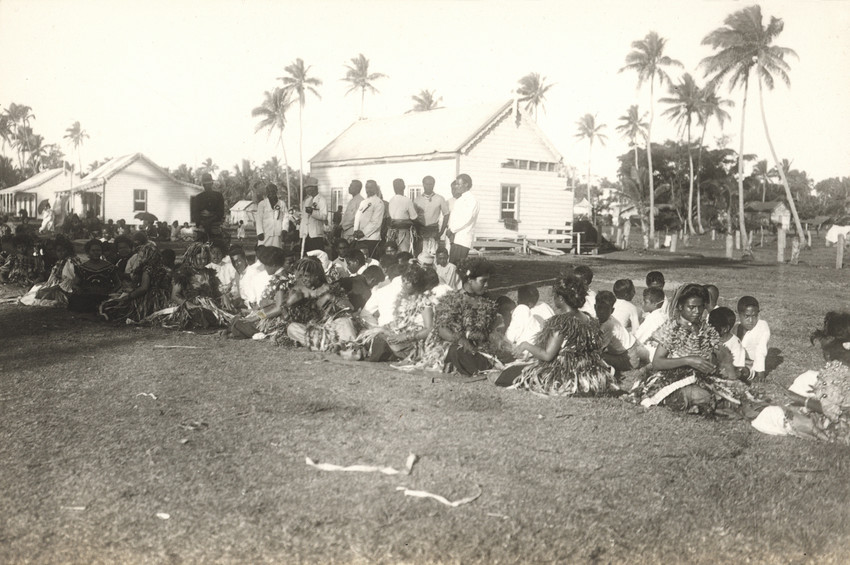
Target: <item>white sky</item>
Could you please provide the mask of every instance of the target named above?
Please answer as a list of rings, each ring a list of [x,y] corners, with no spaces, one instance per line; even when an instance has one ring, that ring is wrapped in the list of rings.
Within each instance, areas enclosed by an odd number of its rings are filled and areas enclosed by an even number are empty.
[[[412,106],[411,96],[423,88],[436,89],[445,107],[508,100],[518,78],[534,70],[554,84],[538,122],[571,165],[586,170],[587,143],[574,138],[577,118],[589,112],[608,125],[608,147],[594,147],[593,171],[615,179],[616,156],[629,149],[614,129],[631,103],[648,110],[648,87],[638,92],[634,73],[617,74],[632,43],[653,29],[668,40],[667,53],[703,82],[696,64],[711,52],[699,42],[729,14],[750,4],[723,0],[550,2],[486,1],[365,0],[318,2],[231,0],[128,2],[109,0],[0,0],[0,105],[5,108],[12,102],[30,105],[35,113],[34,129],[49,142],[62,142],[69,161],[76,162],[76,154],[61,138],[76,119],[90,135],[82,150],[83,168],[96,159],[141,151],[163,166],[198,165],[208,156],[225,169],[247,157],[259,165],[281,150],[262,133],[255,134],[251,110],[262,102],[263,91],[275,88],[285,66],[300,56],[324,82],[321,100],[309,98],[304,110],[304,163],[357,118],[360,94],[345,95],[344,64],[362,52],[371,62],[371,70],[390,76],[375,83],[381,94],[366,99],[366,116],[401,114]],[[777,152],[815,179],[850,175],[850,1],[762,1],[763,15],[784,18],[786,28],[775,43],[795,49],[800,60],[791,60],[791,89],[780,83],[766,97],[766,112]],[[745,151],[769,158],[755,95],[749,98]],[[291,166],[297,168],[298,144],[297,111],[293,106],[285,142]],[[737,101],[726,131],[738,145],[741,92],[722,93]],[[674,128],[657,118],[653,140],[676,136]],[[709,130],[708,144],[721,132]]]

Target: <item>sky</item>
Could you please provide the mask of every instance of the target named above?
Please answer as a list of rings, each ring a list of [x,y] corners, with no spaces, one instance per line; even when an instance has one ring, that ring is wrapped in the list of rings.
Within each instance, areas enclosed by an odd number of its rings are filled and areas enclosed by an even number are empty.
[[[571,166],[584,173],[588,159],[588,143],[575,137],[577,119],[589,112],[607,127],[607,145],[593,145],[593,174],[616,179],[617,156],[628,151],[628,143],[615,131],[619,119],[632,103],[649,110],[649,87],[638,89],[635,73],[619,72],[632,43],[654,30],[667,40],[666,54],[684,63],[672,76],[690,72],[702,83],[699,61],[713,52],[700,41],[729,14],[751,4],[724,0],[540,1],[356,0],[347,1],[183,0],[132,2],[119,0],[0,0],[0,107],[13,102],[33,107],[33,129],[49,143],[60,143],[70,162],[77,162],[76,152],[63,138],[66,129],[76,120],[90,136],[81,148],[83,168],[96,159],[139,152],[172,169],[183,163],[196,167],[209,157],[221,168],[231,169],[245,157],[259,165],[274,155],[283,156],[275,134],[255,133],[251,110],[262,103],[264,92],[278,86],[286,65],[301,57],[310,68],[309,74],[321,79],[320,99],[309,96],[303,109],[303,164],[359,117],[360,93],[345,94],[344,65],[361,52],[370,60],[370,70],[389,76],[374,83],[381,93],[366,96],[366,117],[399,115],[412,108],[411,96],[423,89],[435,89],[445,107],[511,100],[518,78],[537,71],[553,84],[537,122]],[[850,0],[770,0],[761,3],[763,15],[783,18],[786,27],[775,43],[795,50],[799,59],[791,59],[791,88],[780,82],[765,97],[765,111],[777,154],[816,180],[850,173]],[[755,91],[751,90],[746,116],[745,152],[770,159]],[[705,142],[711,147],[723,133],[731,137],[730,147],[737,149],[740,137],[742,92],[720,92],[737,103],[725,131],[710,127]],[[290,166],[298,168],[298,111],[293,106],[284,140]],[[653,141],[678,137],[675,127],[657,115],[665,108],[657,102]]]

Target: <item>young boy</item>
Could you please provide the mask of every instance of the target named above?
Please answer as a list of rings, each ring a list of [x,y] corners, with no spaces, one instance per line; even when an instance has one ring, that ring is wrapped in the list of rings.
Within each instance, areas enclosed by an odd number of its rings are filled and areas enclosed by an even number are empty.
[[[665,276],[659,271],[651,271],[646,276],[645,282],[647,288],[659,288],[663,293],[665,284]],[[668,309],[668,302],[665,294],[661,307],[666,313]]]
[[[735,314],[730,308],[718,307],[709,313],[708,322],[717,332],[720,336],[722,345],[719,349],[717,355],[717,361],[725,378],[732,380],[736,379],[749,380],[750,372],[745,365],[746,353],[738,337],[732,333],[736,320]]]
[[[648,287],[643,292],[643,299],[642,308],[645,315],[644,320],[635,333],[635,338],[646,347],[649,354],[650,361],[654,355],[657,344],[651,339],[656,330],[662,326],[667,320],[666,312],[662,307],[665,297],[663,292],[660,288],[654,287]]]
[[[639,368],[647,363],[649,355],[647,349],[628,332],[616,319],[611,316],[616,299],[613,293],[609,291],[600,291],[596,297],[595,308],[597,317],[599,321],[603,336],[601,347],[602,358],[618,372],[627,371]]]
[[[552,308],[544,302],[539,302],[539,293],[537,288],[531,285],[520,286],[517,292],[517,305],[512,314],[509,325],[505,333],[508,340],[517,345],[525,341],[533,343],[536,335],[543,328],[545,321],[554,315]]]
[[[752,361],[752,378],[761,379],[766,375],[765,362],[768,350],[768,344],[770,337],[770,331],[767,322],[760,319],[760,309],[758,300],[751,296],[744,296],[737,303],[739,322],[734,332],[740,340],[748,359]]]
[[[707,292],[709,297],[709,301],[705,308],[706,314],[707,314],[717,308],[717,305],[719,297],[719,290],[717,286],[712,284],[703,285],[703,287]]]
[[[457,272],[457,267],[448,261],[449,257],[448,251],[444,246],[437,249],[435,257],[435,268],[441,283],[449,286],[454,289],[459,289],[461,286],[461,282]]]
[[[595,305],[597,293],[590,289],[594,274],[591,268],[585,265],[580,265],[574,268],[573,274],[584,281],[587,286],[587,293],[584,305],[579,309],[594,318],[596,315]]]
[[[633,282],[628,279],[622,279],[616,281],[613,286],[613,293],[617,299],[614,305],[614,309],[612,316],[620,322],[623,327],[631,333],[635,334],[640,324],[639,312],[636,306],[631,302],[635,295],[635,288]]]

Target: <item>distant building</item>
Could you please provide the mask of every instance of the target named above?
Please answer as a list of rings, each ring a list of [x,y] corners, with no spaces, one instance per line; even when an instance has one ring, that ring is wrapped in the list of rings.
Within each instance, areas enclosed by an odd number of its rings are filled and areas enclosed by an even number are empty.
[[[791,214],[787,205],[782,201],[768,201],[766,202],[752,202],[746,203],[744,208],[745,212],[750,214],[761,223],[765,225],[774,225],[788,231],[791,221]]]
[[[246,225],[255,223],[255,216],[257,209],[257,204],[251,200],[240,200],[231,207],[229,213],[229,222],[232,224],[238,224],[241,220]]]
[[[39,205],[47,199],[52,207],[56,202],[55,191],[69,188],[73,184],[79,182],[79,176],[62,168],[55,168],[42,171],[15,186],[0,190],[0,213],[17,215],[21,209],[26,210],[28,217],[35,217],[38,213]]]
[[[57,190],[56,195],[66,213],[77,213],[82,219],[92,211],[103,220],[114,219],[123,219],[129,224],[141,224],[134,216],[142,212],[153,214],[160,220],[170,223],[176,220],[180,223],[190,222],[190,198],[204,190],[201,186],[177,180],[166,171],[141,153],[136,153],[112,159],[92,172],[76,185]]]
[[[532,238],[543,238],[556,231],[570,231],[573,220],[573,192],[567,188],[561,165],[562,157],[532,119],[512,101],[503,103],[452,109],[445,108],[424,112],[412,112],[399,116],[356,121],[310,160],[311,175],[318,179],[320,192],[327,198],[330,212],[348,203],[347,187],[352,179],[375,180],[380,186],[385,199],[392,197],[392,179],[403,178],[407,186],[406,195],[414,198],[421,194],[423,177],[430,175],[436,179],[435,192],[451,199],[450,184],[460,172],[469,174],[473,180],[472,192],[481,206],[475,233],[477,238],[515,238],[520,235]]]

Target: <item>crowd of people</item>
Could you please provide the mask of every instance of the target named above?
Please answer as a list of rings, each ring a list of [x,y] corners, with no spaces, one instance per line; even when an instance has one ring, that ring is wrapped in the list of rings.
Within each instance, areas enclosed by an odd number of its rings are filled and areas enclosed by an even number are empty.
[[[342,237],[330,240],[320,235],[302,251],[283,244],[280,235],[259,230],[252,263],[244,246],[227,244],[221,239],[191,243],[178,262],[173,251],[161,248],[142,231],[108,240],[92,239],[85,244],[85,261],[76,255],[72,242],[62,234],[41,242],[37,252],[28,233],[2,236],[0,284],[20,286],[24,305],[62,307],[95,314],[107,320],[182,329],[213,330],[235,339],[252,339],[289,347],[304,347],[358,361],[392,363],[394,367],[486,376],[495,385],[553,396],[620,396],[643,407],[662,406],[685,412],[750,418],[759,431],[850,443],[850,313],[830,313],[812,339],[821,342],[827,362],[825,369],[800,376],[781,405],[771,406],[753,384],[765,378],[770,330],[755,296],[743,296],[732,309],[718,304],[720,290],[712,284],[683,284],[668,296],[663,272],[648,272],[639,305],[635,304],[636,288],[632,279],[617,280],[610,289],[593,288],[593,270],[586,265],[567,266],[552,286],[551,305],[541,301],[537,286],[518,286],[515,300],[505,292],[495,297],[488,288],[495,265],[483,257],[458,257],[443,245],[441,225],[431,232],[435,239],[414,256],[416,230],[407,231],[408,238],[370,239],[368,209],[379,204],[370,181],[366,183],[368,197],[344,214]],[[320,208],[312,182],[304,216]],[[461,191],[472,184],[459,177]],[[409,250],[400,250],[399,241],[406,241]],[[400,223],[389,229],[405,230]]]

